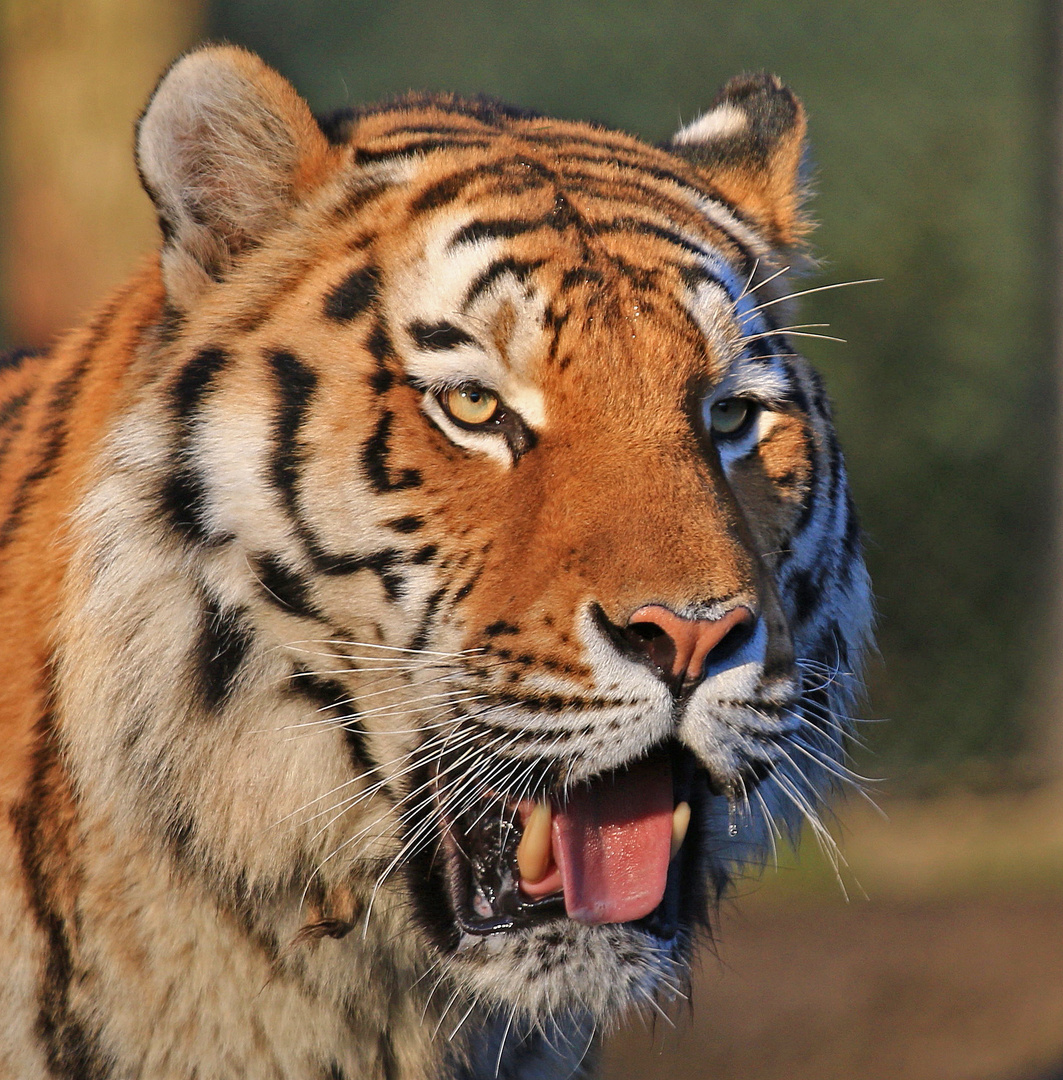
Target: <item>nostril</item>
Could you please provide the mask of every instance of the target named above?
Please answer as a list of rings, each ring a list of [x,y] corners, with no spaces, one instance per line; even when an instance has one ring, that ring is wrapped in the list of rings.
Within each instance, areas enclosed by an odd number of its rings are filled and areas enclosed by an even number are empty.
[[[753,636],[755,628],[755,622],[751,619],[732,626],[725,635],[711,650],[708,659],[714,664],[724,663],[734,657]]]
[[[646,656],[666,677],[671,676],[676,663],[676,644],[663,627],[653,622],[641,621],[631,623],[625,628],[624,635],[634,652]]]
[[[667,678],[681,682],[701,680],[711,653],[713,662],[724,661],[738,652],[753,631],[755,620],[751,611],[745,606],[737,606],[718,619],[686,619],[661,605],[653,604],[634,611],[625,633],[626,641],[654,663]]]

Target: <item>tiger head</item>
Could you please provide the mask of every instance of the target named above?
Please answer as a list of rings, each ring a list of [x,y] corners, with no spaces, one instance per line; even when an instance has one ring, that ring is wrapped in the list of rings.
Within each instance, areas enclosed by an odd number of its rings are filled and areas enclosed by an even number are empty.
[[[788,273],[803,234],[799,180],[805,122],[800,103],[772,76],[733,79],[710,111],[658,149],[617,132],[446,96],[414,97],[318,122],[283,78],[240,49],[212,47],[189,54],[165,75],[138,126],[138,166],[162,223],[161,304],[136,353],[137,392],[124,402],[77,518],[78,565],[63,626],[60,667],[69,756],[80,783],[130,833],[149,835],[190,878],[282,938],[319,925],[336,937],[337,972],[368,942],[480,1002],[533,1018],[579,1013],[600,1019],[681,979],[695,933],[729,868],[767,842],[774,821],[807,817],[842,770],[847,718],[870,622],[869,590],[844,469],[821,384],[787,336]]]

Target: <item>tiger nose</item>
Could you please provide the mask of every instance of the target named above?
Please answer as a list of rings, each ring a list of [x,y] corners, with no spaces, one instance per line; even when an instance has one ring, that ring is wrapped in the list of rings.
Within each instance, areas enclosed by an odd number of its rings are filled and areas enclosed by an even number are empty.
[[[731,652],[749,637],[754,620],[752,612],[744,606],[735,607],[719,619],[684,619],[661,605],[647,605],[634,612],[628,623],[628,640],[644,653],[663,674],[677,680],[696,680],[701,679],[707,658],[725,642]]]

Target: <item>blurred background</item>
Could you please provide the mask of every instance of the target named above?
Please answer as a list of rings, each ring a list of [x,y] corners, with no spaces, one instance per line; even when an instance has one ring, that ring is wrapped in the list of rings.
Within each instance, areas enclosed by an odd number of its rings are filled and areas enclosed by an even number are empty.
[[[880,613],[880,657],[873,660],[856,763],[884,817],[857,797],[838,807],[835,831],[848,863],[838,878],[811,843],[757,879],[741,882],[695,977],[693,1001],[632,1022],[609,1043],[605,1072],[613,1080],[633,1076],[823,1080],[1046,1080],[1063,1077],[1063,649],[1060,560],[1059,135],[1060,8],[1046,0],[524,0],[0,0],[0,346],[41,345],[80,317],[155,244],[153,217],[131,165],[132,125],[161,68],[194,41],[219,37],[251,47],[294,81],[319,112],[415,88],[483,92],[562,117],[596,119],[657,141],[697,115],[731,74],[767,68],[783,76],[810,111],[817,269],[807,286],[879,277],[882,282],[813,294],[802,313],[848,343],[807,340],[806,350],[828,378],[863,520]]]

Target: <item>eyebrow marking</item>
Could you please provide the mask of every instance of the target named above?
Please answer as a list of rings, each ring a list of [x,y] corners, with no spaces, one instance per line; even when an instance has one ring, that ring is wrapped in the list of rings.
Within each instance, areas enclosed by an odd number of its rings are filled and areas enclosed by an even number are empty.
[[[476,340],[464,330],[444,320],[432,323],[416,320],[406,328],[419,348],[435,351],[449,350],[460,346],[477,344]]]

